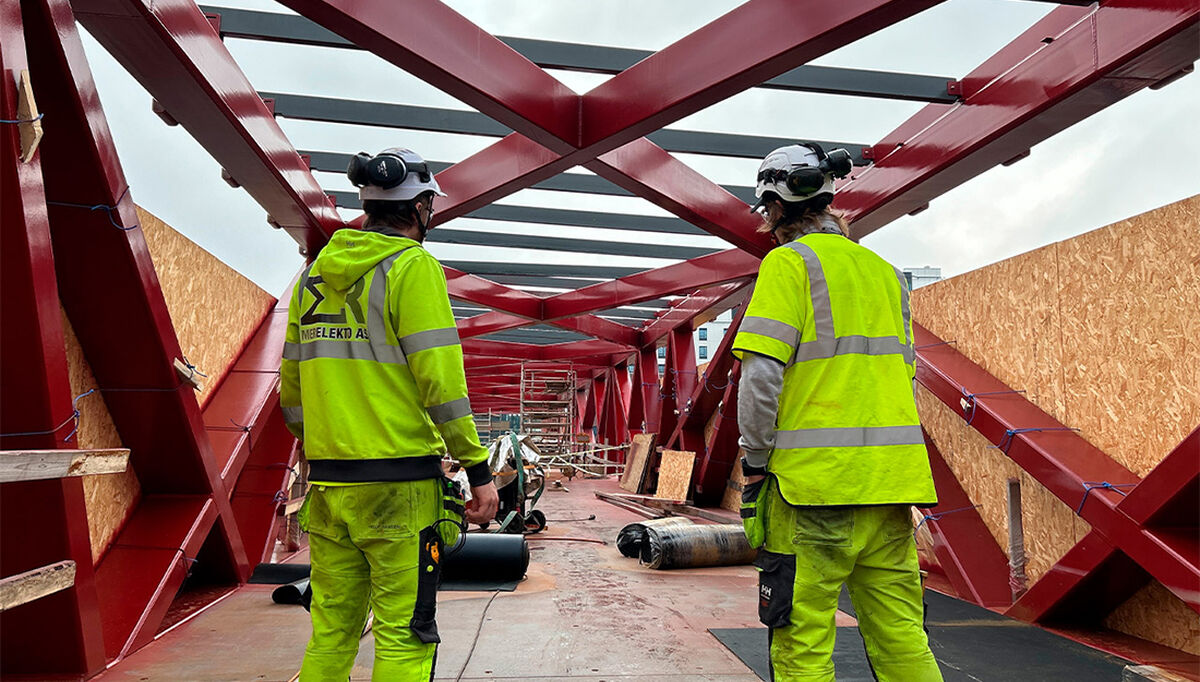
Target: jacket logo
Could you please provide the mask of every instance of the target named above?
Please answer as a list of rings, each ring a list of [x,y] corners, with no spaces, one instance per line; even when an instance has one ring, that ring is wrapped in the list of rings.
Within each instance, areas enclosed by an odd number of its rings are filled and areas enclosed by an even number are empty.
[[[326,298],[318,286],[325,283],[322,276],[307,277],[303,288],[313,295],[314,299],[312,304],[301,317],[300,325],[322,324],[345,324],[347,320],[346,315],[346,310],[348,306],[358,324],[363,325],[366,321],[362,306],[361,298],[366,284],[365,278],[359,278],[347,293],[345,305],[337,314],[323,313],[315,313],[316,309]]]

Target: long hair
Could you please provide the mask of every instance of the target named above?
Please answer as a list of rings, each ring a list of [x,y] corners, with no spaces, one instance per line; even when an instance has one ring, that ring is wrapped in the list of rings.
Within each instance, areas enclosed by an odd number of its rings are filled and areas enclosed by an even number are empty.
[[[831,224],[835,226],[843,236],[849,237],[849,227],[842,214],[829,208],[833,200],[833,195],[824,193],[800,202],[781,201],[777,194],[772,192],[768,198],[772,200],[779,200],[784,212],[777,222],[765,222],[758,228],[759,232],[770,233],[778,228],[785,243],[805,234],[829,232]]]

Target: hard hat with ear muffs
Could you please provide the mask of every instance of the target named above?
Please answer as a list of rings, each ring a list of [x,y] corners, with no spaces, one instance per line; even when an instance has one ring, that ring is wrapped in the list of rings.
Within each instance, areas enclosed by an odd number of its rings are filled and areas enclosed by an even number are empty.
[[[756,196],[759,200],[751,209],[751,213],[759,210],[765,203],[764,195],[769,191],[785,202],[800,202],[822,194],[835,194],[834,179],[846,177],[851,171],[853,166],[849,153],[844,149],[835,149],[826,153],[819,144],[812,142],[777,148],[766,156],[760,165],[756,180]]]
[[[439,196],[445,196],[424,159],[413,151],[401,148],[388,148],[374,156],[362,151],[352,157],[347,169],[347,176],[354,185],[359,187],[359,200],[409,201],[430,190]]]

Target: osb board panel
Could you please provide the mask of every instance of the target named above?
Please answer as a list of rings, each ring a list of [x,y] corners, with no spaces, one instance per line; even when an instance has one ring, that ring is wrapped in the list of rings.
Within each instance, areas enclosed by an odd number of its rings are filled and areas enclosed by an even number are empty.
[[[659,469],[658,484],[655,497],[663,499],[682,501],[686,500],[690,486],[695,458],[695,453],[683,451],[663,450]]]
[[[917,289],[912,293],[912,310],[915,319],[944,341],[954,341],[955,348],[1012,388],[1026,391],[1027,398],[1060,420],[1064,420],[1062,389],[1060,322],[1057,297],[1058,267],[1052,245],[1001,262]]]
[[[1112,612],[1104,621],[1106,627],[1129,634],[1193,654],[1200,655],[1200,617],[1184,603],[1157,581],[1153,581]]]
[[[1069,425],[1078,427],[1089,441],[1140,476],[1146,476],[1200,421],[1200,295],[1200,196],[1196,196],[1057,244],[1060,279],[1059,293],[1063,340],[1063,375]]]
[[[631,438],[630,453],[626,460],[626,465],[619,482],[621,488],[632,493],[638,493],[646,471],[650,453],[654,447],[656,434],[636,434]]]
[[[1027,560],[1026,573],[1031,582],[1041,576],[1090,530],[1090,526],[1000,451],[965,423],[959,414],[947,407],[935,396],[923,387],[918,386],[917,403],[921,420],[939,450],[979,513],[991,533],[1007,556],[1009,539],[1007,492],[1008,478],[1018,478],[1021,482],[1022,504],[1022,522]]]
[[[82,480],[93,562],[98,561],[132,511],[140,496],[140,485],[133,470],[130,466],[124,473],[83,476]],[[80,414],[78,430],[73,438],[75,445],[82,449],[119,448],[124,447],[106,406],[103,395],[98,390],[78,400],[76,406]],[[98,387],[83,350],[64,311],[62,314],[69,379],[72,396],[79,396]]]
[[[744,477],[741,470],[740,461],[745,452],[739,449],[737,457],[737,463],[733,466],[720,504],[721,508],[731,511],[739,512],[741,507],[741,495],[745,481]]]
[[[196,396],[203,406],[274,304],[275,298],[195,244],[150,213],[138,207],[138,216],[182,352],[197,369],[209,376],[199,378],[205,389]]]
[[[1081,429],[1081,435],[1138,475],[1145,476],[1200,420],[1200,313],[1200,200],[1197,196],[915,291],[912,298],[915,318],[944,340],[955,341],[958,350],[1067,425]]]

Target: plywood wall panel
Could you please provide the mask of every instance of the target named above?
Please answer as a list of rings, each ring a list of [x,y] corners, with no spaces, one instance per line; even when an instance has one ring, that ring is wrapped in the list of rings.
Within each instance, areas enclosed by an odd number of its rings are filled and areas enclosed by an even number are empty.
[[[1068,405],[1068,424],[1080,428],[1083,436],[1139,476],[1144,476],[1200,422],[1200,197],[1194,197],[1055,245],[1060,265],[1059,294],[1062,324],[1065,398]]]
[[[1106,627],[1200,656],[1200,619],[1185,603],[1156,581],[1152,582],[1111,613],[1104,621]]]
[[[138,207],[138,217],[182,351],[192,365],[209,376],[200,378],[204,388],[197,396],[201,405],[205,404],[275,302],[275,298],[170,227],[152,214]]]
[[[1065,417],[1062,383],[1060,325],[1056,287],[1058,272],[1056,255],[1052,245],[946,280],[913,291],[912,304],[914,318],[944,341],[954,341],[955,348],[1013,389],[1023,390],[1029,399],[1060,420]]]
[[[130,467],[123,473],[83,476],[82,481],[93,562],[97,562],[111,543],[140,498],[140,485],[134,470]],[[97,389],[91,394],[79,399],[76,404],[80,414],[78,430],[73,438],[75,445],[80,449],[119,448],[123,445],[106,405],[103,394]],[[64,311],[63,322],[69,379],[72,396],[79,396],[98,387],[83,349]]]
[[[912,298],[914,318],[1013,389],[1023,389],[1030,400],[1139,476],[1146,476],[1200,421],[1200,219],[1200,200],[1197,196],[915,291]],[[917,403],[924,423],[996,539],[1007,552],[1007,523],[1003,483],[1011,475],[1021,479],[1028,576],[1034,582],[1089,530],[1084,521],[965,424],[958,414],[921,388]],[[1151,585],[1110,615],[1108,626],[1171,646],[1182,647],[1182,637],[1191,637],[1193,654],[1200,618],[1160,586]]]

